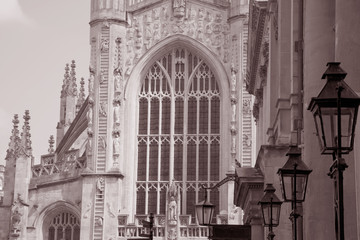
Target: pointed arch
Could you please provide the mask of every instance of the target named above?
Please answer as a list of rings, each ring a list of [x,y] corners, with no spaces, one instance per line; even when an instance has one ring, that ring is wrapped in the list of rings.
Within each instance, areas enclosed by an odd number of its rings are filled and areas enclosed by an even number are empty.
[[[151,148],[146,146],[153,141],[153,136],[139,136],[137,130],[144,129],[140,127],[139,122],[144,120],[144,124],[149,124],[148,120],[140,119],[137,117],[151,107],[149,102],[140,108],[139,93],[143,83],[144,78],[157,61],[174,49],[184,49],[203,60],[201,63],[193,67],[191,72],[198,72],[203,63],[208,66],[217,84],[217,94],[210,93],[208,106],[206,111],[200,114],[211,116],[215,116],[208,113],[217,107],[221,110],[216,113],[216,122],[212,120],[208,128],[211,131],[219,126],[217,136],[209,136],[202,140],[201,150],[207,154],[207,157],[197,158],[197,164],[202,164],[207,168],[217,164],[216,171],[210,170],[211,176],[206,177],[210,185],[224,177],[226,172],[231,164],[229,161],[230,157],[228,146],[229,148],[231,140],[229,132],[229,123],[230,121],[228,111],[230,107],[230,86],[229,77],[223,65],[216,55],[203,45],[195,40],[183,35],[176,35],[167,38],[157,44],[147,51],[133,68],[130,74],[125,87],[125,98],[124,115],[126,116],[124,124],[124,137],[127,141],[124,142],[124,163],[129,173],[127,180],[138,192],[125,191],[138,201],[153,197],[147,194],[147,183],[142,184],[146,179],[146,170],[149,166],[144,162],[141,168],[138,164],[139,158],[149,158],[152,153],[154,158],[158,157],[163,149],[162,147],[155,147],[151,154],[150,152]],[[173,129],[170,139],[172,165],[170,168],[182,168],[185,172],[188,169],[193,170],[191,165],[181,164],[173,160],[176,158],[187,158],[196,157],[196,137],[188,135],[187,138],[178,134]],[[194,202],[203,197],[201,193],[197,193],[199,181],[195,184],[189,183],[188,186],[182,186],[188,189],[194,189],[194,192],[184,193],[183,198],[188,202]],[[176,101],[189,101],[189,97],[184,96],[171,92],[171,116],[176,115]],[[144,204],[141,211],[136,210],[138,203],[127,205],[130,212],[149,212],[147,208]],[[226,208],[227,204],[221,193],[225,193],[225,187],[218,196],[222,199],[219,205],[219,209]],[[187,83],[185,91],[187,93],[195,74],[193,74]],[[182,204],[181,208],[190,211],[194,208],[190,205]],[[190,141],[189,150],[184,150],[183,141]],[[181,174],[174,172],[174,176],[169,176],[177,179],[181,178]],[[161,175],[161,159],[156,169],[160,169],[157,173]],[[163,140],[159,134],[157,142],[162,142]],[[161,178],[156,184],[163,184]],[[137,179],[138,174],[145,179]],[[208,159],[208,163],[204,164],[204,159]],[[176,121],[172,120],[171,124],[176,124]],[[205,148],[206,143],[211,148]],[[156,197],[161,199],[161,193]],[[188,116],[184,115],[184,122]],[[191,140],[195,140],[194,147]],[[182,105],[181,108],[189,110]],[[138,172],[140,168],[146,169]],[[137,198],[137,193],[142,196]],[[144,100],[148,101],[144,94]],[[221,164],[217,163],[220,159]],[[167,153],[167,149],[163,151]]]
[[[70,202],[60,200],[51,204],[46,207],[44,207],[35,220],[33,226],[36,230],[37,232],[36,237],[37,235],[37,239],[47,239],[47,232],[50,226],[50,222],[58,215],[63,213],[68,215],[75,219],[78,222],[72,222],[75,224],[79,224],[80,227],[80,225],[81,215],[80,217],[81,212],[80,208],[74,204]]]
[[[139,87],[141,86],[141,81],[138,80],[143,79],[144,75],[153,63],[152,59],[156,59],[161,56],[167,53],[171,49],[175,47],[182,46],[198,55],[203,59],[206,59],[206,62],[212,70],[213,68],[215,77],[219,80],[219,87],[221,92],[228,90],[230,85],[230,80],[223,64],[219,60],[217,56],[210,50],[201,43],[187,36],[182,35],[178,34],[166,38],[150,48],[139,60],[132,70],[129,76],[127,83],[125,87],[125,95],[128,100],[134,92],[138,92]]]

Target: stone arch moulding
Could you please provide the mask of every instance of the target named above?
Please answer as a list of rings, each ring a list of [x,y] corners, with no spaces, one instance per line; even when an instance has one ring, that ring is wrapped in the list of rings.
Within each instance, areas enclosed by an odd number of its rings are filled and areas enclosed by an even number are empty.
[[[224,66],[219,59],[214,53],[201,43],[187,36],[181,35],[179,34],[168,37],[163,40],[159,42],[148,50],[139,60],[132,70],[125,87],[125,94],[126,98],[130,97],[134,92],[138,92],[141,83],[140,79],[142,79],[147,70],[154,62],[153,60],[167,53],[171,49],[178,46],[182,46],[190,50],[199,56],[202,57],[212,70],[215,76],[218,81],[219,88],[221,93],[228,91],[230,87],[230,81],[227,73]]]
[[[81,211],[79,207],[72,203],[65,201],[61,200],[56,202],[55,202],[43,208],[36,219],[34,221],[33,226],[36,230],[36,238],[39,239],[43,239],[43,228],[44,222],[47,218],[51,218],[62,212],[68,212],[76,216],[79,220],[81,223]]]

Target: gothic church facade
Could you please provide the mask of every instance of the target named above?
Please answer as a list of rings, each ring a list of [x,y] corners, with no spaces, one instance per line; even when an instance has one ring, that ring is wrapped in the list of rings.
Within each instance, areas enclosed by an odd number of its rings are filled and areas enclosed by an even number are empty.
[[[235,165],[250,166],[253,146],[252,141],[253,135],[251,107],[251,97],[246,91],[243,79],[246,61],[248,22],[248,5],[246,0],[233,1],[225,0],[91,0],[90,39],[91,57],[86,95],[84,79],[80,80],[80,88],[77,87],[75,62],[66,65],[60,104],[60,118],[57,128],[57,136],[50,138],[49,152],[36,161],[32,155],[29,111],[25,112],[23,129],[19,130],[19,116],[14,116],[12,133],[6,159],[6,166],[0,166],[0,226],[0,239],[31,239],[68,240],[89,239],[135,239],[149,233],[143,225],[143,220],[149,220],[149,214],[154,213],[154,239],[207,239],[209,229],[198,225],[195,213],[195,204],[203,200],[205,195],[202,186],[211,187],[207,194],[211,202],[216,205],[216,213],[213,221],[222,224],[241,223],[241,211],[233,205],[234,183],[233,184]]]

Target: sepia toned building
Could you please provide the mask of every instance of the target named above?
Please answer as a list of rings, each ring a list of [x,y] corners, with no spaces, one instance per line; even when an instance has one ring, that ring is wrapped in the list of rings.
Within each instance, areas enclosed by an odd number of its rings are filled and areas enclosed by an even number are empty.
[[[359,1],[321,0],[317,1],[307,0],[250,0],[249,5],[249,31],[247,75],[246,79],[247,89],[255,97],[253,112],[256,123],[256,162],[254,168],[238,167],[236,171],[235,203],[244,210],[244,223],[257,228],[259,233],[253,240],[267,239],[268,228],[262,228],[262,215],[258,203],[264,194],[265,185],[269,183],[275,187],[277,196],[282,199],[282,194],[278,170],[283,167],[289,158],[290,147],[296,147],[301,159],[312,171],[309,177],[305,201],[296,205],[301,216],[297,220],[297,239],[336,239],[334,207],[339,203],[334,201],[335,195],[334,180],[327,176],[333,159],[331,155],[322,155],[312,113],[308,109],[312,97],[317,97],[326,81],[321,79],[326,77],[330,69],[327,62],[341,62],[340,66],[347,74],[345,81],[355,92],[360,92],[360,68],[356,59],[360,52],[359,39],[360,16],[357,11],[360,7]],[[348,166],[344,172],[344,223],[345,239],[360,239],[360,217],[359,204],[360,183],[359,179],[360,165],[358,161],[360,151],[359,124],[356,125],[354,150],[349,154],[343,156]],[[291,203],[284,202],[281,207],[280,224],[273,229],[276,239],[293,239],[294,229],[289,218],[292,210]]]
[[[252,96],[248,93],[244,82],[247,63],[248,16],[249,6],[247,0],[91,0],[90,27],[90,61],[88,82],[77,77],[75,60],[66,65],[60,97],[60,117],[57,127],[57,135],[49,138],[49,150],[39,160],[33,157],[30,131],[30,113],[26,110],[23,121],[15,114],[5,165],[0,167],[0,239],[55,240],[145,239],[144,234],[150,234],[143,221],[149,221],[150,212],[154,214],[154,239],[207,239],[209,228],[198,225],[195,213],[195,204],[203,200],[205,195],[201,185],[212,188],[208,193],[209,199],[216,207],[213,223],[242,225],[242,213],[240,208],[234,205],[234,179],[236,166],[252,167],[254,135],[252,109]]]

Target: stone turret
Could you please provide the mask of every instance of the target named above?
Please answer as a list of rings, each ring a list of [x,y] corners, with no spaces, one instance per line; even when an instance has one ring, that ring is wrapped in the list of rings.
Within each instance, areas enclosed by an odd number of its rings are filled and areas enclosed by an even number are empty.
[[[10,219],[9,239],[27,239],[26,235],[26,231],[28,211],[28,187],[31,175],[31,167],[33,164],[33,159],[31,142],[30,125],[29,126],[30,115],[27,109],[24,116],[24,123],[21,134],[19,138],[18,124],[19,122],[16,114],[13,121],[14,123],[14,127],[6,159],[8,161],[6,165],[5,182],[4,190],[6,194],[3,203],[6,206],[4,214],[8,214]]]
[[[126,35],[126,27],[125,0],[91,0],[90,36],[91,54],[89,73],[89,106],[87,116],[88,124],[87,128],[88,138],[86,147],[87,161],[87,165],[88,169],[91,173],[83,175],[83,188],[82,199],[88,199],[81,202],[83,210],[91,206],[98,207],[91,209],[93,213],[91,218],[82,219],[81,224],[81,239],[115,239],[118,233],[117,232],[118,223],[115,215],[119,208],[119,200],[121,196],[120,186],[123,176],[121,173],[123,161],[122,162],[121,141],[121,105],[123,94],[123,88],[117,86],[123,86],[124,81],[123,76],[123,55],[125,51],[121,49]],[[90,189],[97,188],[96,193]],[[91,232],[83,230],[92,228]],[[94,199],[92,203],[89,199]]]
[[[19,121],[18,116],[16,113],[14,116],[12,133],[10,137],[10,141],[6,156],[5,158],[6,162],[5,168],[5,172],[0,171],[1,176],[3,176],[2,189],[2,193],[3,197],[0,203],[0,212],[1,216],[6,216],[2,219],[1,217],[0,226],[7,226],[0,229],[0,238],[8,239],[10,232],[10,227],[8,221],[11,215],[11,206],[13,201],[13,197],[15,181],[15,171],[16,161],[21,140],[19,136],[19,131],[18,127]]]

